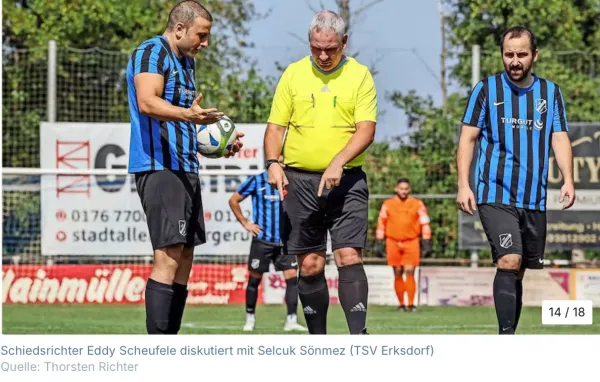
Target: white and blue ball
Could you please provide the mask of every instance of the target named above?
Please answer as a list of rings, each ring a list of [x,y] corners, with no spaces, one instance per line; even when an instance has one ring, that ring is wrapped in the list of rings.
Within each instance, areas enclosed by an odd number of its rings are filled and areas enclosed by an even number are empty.
[[[209,158],[220,158],[227,154],[231,150],[237,135],[235,125],[229,117],[225,116],[213,124],[205,125],[196,125],[197,135],[197,148],[199,153],[203,156]]]

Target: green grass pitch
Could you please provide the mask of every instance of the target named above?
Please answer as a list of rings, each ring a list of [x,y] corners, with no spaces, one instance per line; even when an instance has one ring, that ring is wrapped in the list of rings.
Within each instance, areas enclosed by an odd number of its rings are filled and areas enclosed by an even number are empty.
[[[110,305],[4,305],[2,313],[3,334],[145,334],[145,313],[144,306]],[[397,312],[395,307],[377,306],[370,306],[368,313],[368,329],[371,334],[498,334],[494,307],[420,307],[418,312]],[[207,305],[203,306],[187,306],[180,334],[243,334],[242,329],[245,319],[245,313],[243,305]],[[594,309],[594,325],[544,326],[541,322],[541,308],[527,307],[523,310],[517,334],[600,334],[600,308]],[[285,306],[271,305],[258,305],[257,310],[256,330],[251,334],[284,334]],[[347,330],[344,315],[339,305],[331,305],[329,311],[328,331],[332,334],[347,334]],[[298,319],[304,323],[301,312]]]

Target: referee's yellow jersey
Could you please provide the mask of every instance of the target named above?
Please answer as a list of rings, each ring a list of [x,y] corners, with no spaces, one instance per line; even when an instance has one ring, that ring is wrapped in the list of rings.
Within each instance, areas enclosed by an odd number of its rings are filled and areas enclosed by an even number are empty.
[[[289,65],[284,72],[277,86],[268,122],[288,127],[284,145],[284,160],[286,165],[310,171],[324,171],[333,159],[346,145],[356,130],[355,124],[362,121],[377,121],[377,105],[375,84],[369,69],[352,58],[347,57],[332,71],[325,73],[314,64],[310,55],[300,60]],[[349,168],[364,165],[366,153],[364,152],[345,166]]]

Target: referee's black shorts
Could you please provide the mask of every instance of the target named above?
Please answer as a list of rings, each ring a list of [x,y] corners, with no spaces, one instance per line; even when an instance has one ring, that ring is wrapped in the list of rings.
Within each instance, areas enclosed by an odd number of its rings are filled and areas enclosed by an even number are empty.
[[[154,250],[182,243],[187,248],[196,246],[206,242],[206,236],[200,182],[198,174],[167,170],[138,173],[135,174],[136,185],[146,217],[152,246]]]
[[[294,255],[326,251],[327,247],[327,231],[331,237],[332,250],[343,248],[357,248],[362,249],[366,247],[368,218],[368,202],[369,194],[366,175],[361,167],[345,170],[339,185],[330,190],[324,189],[322,196],[317,196],[322,173],[310,172],[287,167],[285,173],[288,180],[287,193],[282,204],[281,233],[285,254]]]
[[[508,254],[522,255],[522,268],[537,269],[543,269],[544,254],[546,241],[547,223],[545,211],[531,210],[500,204],[482,204],[478,206],[478,210],[482,225],[491,246],[494,264],[502,256]]]

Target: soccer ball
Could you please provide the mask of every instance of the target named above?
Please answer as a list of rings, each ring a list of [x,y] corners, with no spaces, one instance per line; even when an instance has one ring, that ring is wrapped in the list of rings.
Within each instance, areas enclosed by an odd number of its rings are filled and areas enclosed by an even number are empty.
[[[237,135],[235,125],[229,117],[224,116],[219,120],[213,124],[205,125],[197,125],[197,151],[203,156],[209,158],[219,158],[224,156],[229,150],[230,152]]]

